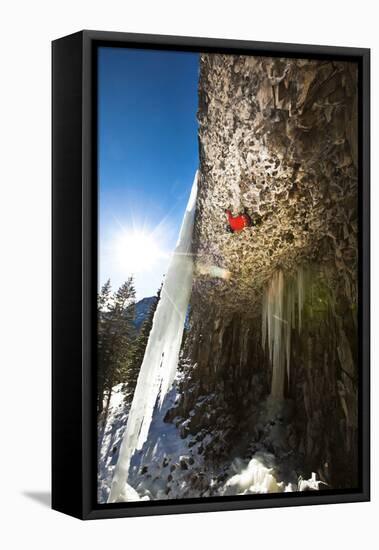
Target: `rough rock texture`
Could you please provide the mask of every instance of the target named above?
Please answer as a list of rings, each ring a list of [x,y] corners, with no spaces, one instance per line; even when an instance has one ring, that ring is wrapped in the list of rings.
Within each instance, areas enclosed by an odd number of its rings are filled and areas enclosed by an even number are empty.
[[[357,390],[357,346],[356,339],[357,279],[357,75],[355,64],[342,62],[206,54],[201,56],[199,88],[199,128],[200,174],[194,244],[197,272],[192,293],[190,327],[184,350],[189,362],[182,387],[183,397],[175,413],[191,420],[185,424],[187,433],[195,433],[205,429],[221,432],[225,454],[240,444],[244,433],[249,439],[249,445],[266,442],[266,446],[280,454],[296,456],[295,466],[306,473],[311,469],[332,487],[356,486]],[[271,392],[272,367],[266,347],[262,346],[262,302],[271,280],[280,271],[286,281],[291,281],[300,266],[307,273],[301,307],[303,319],[299,327],[300,309],[289,331],[291,342],[291,368],[284,381],[283,407],[262,407]],[[225,209],[231,209],[234,215],[245,210],[257,224],[238,233],[228,233]],[[280,437],[271,433],[280,426]],[[275,450],[275,436],[281,444]]]
[[[199,131],[201,174],[196,231],[196,250],[202,262],[218,265],[232,271],[231,282],[200,282],[201,290],[224,300],[234,310],[240,312],[242,301],[250,313],[253,303],[259,303],[251,298],[267,281],[276,266],[288,270],[302,262],[311,260],[335,263],[344,280],[346,269],[354,283],[356,274],[357,156],[356,72],[354,64],[296,60],[208,55],[201,58],[199,101]],[[253,219],[257,214],[262,217],[262,224],[234,236],[225,231],[226,219],[223,212],[230,207],[235,215],[245,208]]]

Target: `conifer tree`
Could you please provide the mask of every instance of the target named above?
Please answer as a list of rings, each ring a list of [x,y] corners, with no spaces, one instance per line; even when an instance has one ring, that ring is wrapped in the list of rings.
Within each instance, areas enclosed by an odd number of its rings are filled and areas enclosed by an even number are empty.
[[[111,299],[111,284],[109,278],[98,293],[97,308],[97,408],[99,413],[101,413],[103,409],[103,403],[104,389],[106,374],[109,368],[109,356],[108,352],[109,348],[110,329],[109,322],[109,311]]]
[[[98,298],[98,359],[97,363],[98,397],[97,402],[98,414],[104,412],[106,417],[113,386],[126,381],[128,371],[132,358],[133,348],[133,341],[135,337],[134,321],[135,291],[133,278],[129,277],[112,296],[111,294],[110,281],[107,281],[100,291]],[[104,398],[105,400],[105,412],[104,409]]]

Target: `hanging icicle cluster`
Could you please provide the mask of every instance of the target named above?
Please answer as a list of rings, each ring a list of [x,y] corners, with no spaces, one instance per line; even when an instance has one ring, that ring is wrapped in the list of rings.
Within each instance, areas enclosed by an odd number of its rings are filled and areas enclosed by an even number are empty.
[[[285,384],[285,375],[287,370],[288,383],[290,379],[291,331],[296,328],[296,322],[300,334],[302,323],[302,311],[304,303],[304,269],[299,268],[295,276],[286,278],[281,270],[275,272],[265,290],[263,298],[262,325],[262,346],[264,350],[268,345],[269,356],[273,369],[271,388],[271,397],[283,400]],[[296,315],[296,302],[297,304],[297,318]]]

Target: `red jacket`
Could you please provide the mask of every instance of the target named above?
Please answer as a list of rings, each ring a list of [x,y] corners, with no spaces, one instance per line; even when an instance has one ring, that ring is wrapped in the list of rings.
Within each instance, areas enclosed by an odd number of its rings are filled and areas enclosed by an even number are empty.
[[[238,232],[242,231],[245,227],[248,227],[252,225],[251,219],[249,215],[247,214],[242,214],[235,216],[233,216],[230,210],[226,210],[226,213],[230,227],[233,232]]]

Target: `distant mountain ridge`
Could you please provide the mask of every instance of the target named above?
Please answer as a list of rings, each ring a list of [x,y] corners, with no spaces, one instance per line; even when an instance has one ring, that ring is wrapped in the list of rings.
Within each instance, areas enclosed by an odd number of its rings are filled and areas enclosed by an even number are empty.
[[[152,296],[143,298],[134,304],[128,306],[125,310],[125,316],[134,307],[134,317],[132,320],[135,330],[137,336],[144,322],[147,318],[151,309],[156,303],[158,299],[157,296]],[[99,318],[107,319],[110,315],[110,312],[106,311],[99,312]]]
[[[135,316],[133,322],[136,329],[139,332],[152,307],[156,304],[157,300],[157,296],[153,296],[149,297],[146,297],[136,302],[135,307]]]

